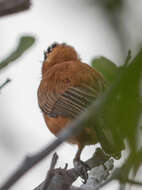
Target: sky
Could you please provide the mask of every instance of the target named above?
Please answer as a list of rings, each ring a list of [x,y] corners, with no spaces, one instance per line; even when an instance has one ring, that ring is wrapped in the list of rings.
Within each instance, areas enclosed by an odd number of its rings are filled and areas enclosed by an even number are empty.
[[[43,52],[52,42],[65,42],[68,44],[73,46],[78,52],[83,62],[90,64],[91,60],[96,56],[102,55],[107,57],[117,64],[122,64],[124,60],[119,42],[119,38],[111,28],[102,10],[97,5],[95,6],[91,4],[91,0],[86,1],[84,0],[77,0],[67,1],[66,0],[54,1],[56,0],[48,1],[43,0],[39,1],[33,0],[33,2],[30,10],[17,14],[0,18],[0,53],[1,51],[0,58],[1,60],[9,54],[9,53],[16,45],[20,36],[25,35],[32,35],[36,37],[36,44],[20,58],[13,63],[7,68],[0,72],[0,82],[4,82],[7,77],[12,80],[0,93],[0,148],[0,171],[1,181],[5,180],[14,169],[14,168],[18,166],[25,156],[36,152],[56,138],[48,130],[45,124],[37,102],[37,91],[41,78],[41,69],[43,57]],[[14,190],[26,190],[24,189],[31,190],[43,181],[50,164],[51,155],[28,173],[11,189]],[[69,167],[72,167],[72,160],[78,147],[65,143],[56,150],[59,156],[58,166],[64,167],[65,163],[69,163]],[[136,10],[139,19],[141,9],[139,6],[135,7],[132,6],[132,1],[129,1],[129,11],[124,19],[128,19],[127,26],[131,28],[131,44],[133,41],[134,29],[131,25],[129,17],[130,13],[133,16]],[[85,149],[82,155],[82,159],[85,160],[95,151],[94,145]],[[140,20],[137,19],[137,23],[140,28]],[[137,35],[137,41],[141,37],[139,33]],[[132,23],[135,23],[135,19],[131,19]],[[110,189],[110,187],[106,188],[104,189]]]

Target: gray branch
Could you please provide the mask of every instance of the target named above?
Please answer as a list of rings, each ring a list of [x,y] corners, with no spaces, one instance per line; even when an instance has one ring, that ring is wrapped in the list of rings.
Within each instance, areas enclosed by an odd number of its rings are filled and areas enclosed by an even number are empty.
[[[100,149],[97,149],[96,152],[91,159],[87,160],[85,163],[89,165],[90,168],[92,168],[89,174],[89,177],[86,184],[81,185],[81,187],[76,187],[71,184],[77,179],[78,175],[77,171],[74,168],[69,170],[60,168],[56,169],[52,168],[48,173],[46,180],[43,182],[37,187],[33,190],[51,190],[55,189],[62,190],[98,190],[100,189],[113,180],[117,180],[120,182],[120,186],[122,184],[124,185],[128,183],[133,185],[142,186],[142,182],[133,180],[128,178],[128,172],[132,166],[133,162],[133,155],[129,155],[129,156],[123,165],[119,168],[115,168],[113,172],[109,173],[113,168],[113,159],[107,160],[108,158],[104,156]],[[141,160],[142,150],[135,154],[137,155],[138,160]],[[45,183],[49,184],[45,188]]]
[[[109,167],[107,161],[109,158],[109,157],[105,155],[103,151],[102,150],[98,148],[92,157],[92,158],[89,159],[84,163],[88,165],[90,169],[93,168],[95,168],[90,172],[89,177],[87,183],[80,187],[81,188],[73,186],[72,187],[72,183],[78,178],[80,173],[79,168],[72,168],[67,170],[67,167],[63,168],[64,169],[60,168],[55,169],[52,167],[50,167],[50,169],[48,172],[48,174],[45,181],[44,181],[37,187],[33,190],[52,190],[56,189],[61,190],[81,190],[85,189],[87,190],[95,187],[98,188],[98,185],[105,179],[109,176],[109,171],[112,170],[113,166],[113,161],[112,159],[108,161],[112,164],[109,165]],[[54,168],[57,161],[57,155],[56,152],[53,156],[51,164],[51,166],[54,161]],[[94,180],[92,177],[92,173],[94,173]],[[56,158],[56,163],[55,161]]]
[[[31,2],[30,4],[30,0],[0,0],[0,16],[3,16],[19,12],[29,9]]]

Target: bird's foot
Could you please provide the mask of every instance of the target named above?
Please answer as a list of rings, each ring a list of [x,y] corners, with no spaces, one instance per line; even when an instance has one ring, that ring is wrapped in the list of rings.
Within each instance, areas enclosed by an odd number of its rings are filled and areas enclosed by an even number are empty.
[[[87,173],[89,169],[90,171],[90,167],[84,162],[80,160],[74,159],[73,164],[74,164],[74,168],[76,169],[79,174],[79,176],[84,180],[82,182],[85,184],[87,181],[88,177],[88,173]]]

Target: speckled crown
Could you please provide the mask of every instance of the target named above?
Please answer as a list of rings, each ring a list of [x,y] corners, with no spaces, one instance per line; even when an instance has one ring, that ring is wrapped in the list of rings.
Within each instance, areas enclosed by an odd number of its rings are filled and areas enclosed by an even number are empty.
[[[49,53],[52,52],[55,47],[59,45],[66,45],[66,43],[62,43],[60,44],[56,42],[55,42],[49,46],[45,52],[44,50],[44,60],[48,59],[47,58]]]

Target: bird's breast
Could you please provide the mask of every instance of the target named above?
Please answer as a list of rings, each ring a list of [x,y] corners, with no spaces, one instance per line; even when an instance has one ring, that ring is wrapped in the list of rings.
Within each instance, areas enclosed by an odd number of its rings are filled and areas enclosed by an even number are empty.
[[[73,138],[68,139],[68,142],[72,144],[77,144],[88,145],[95,144],[97,143],[97,139],[96,135],[95,130],[92,130],[94,129],[88,127],[84,127],[84,128],[80,133],[75,136],[71,137]],[[64,117],[56,117],[58,118],[49,117],[48,115],[44,115],[44,118],[47,126],[50,131],[56,136],[65,128],[69,125],[68,124],[72,122],[72,119]]]

